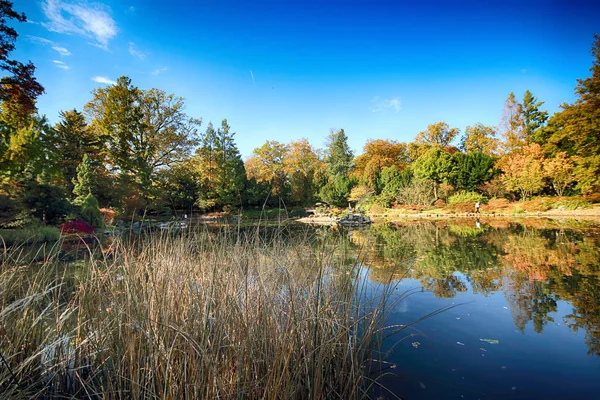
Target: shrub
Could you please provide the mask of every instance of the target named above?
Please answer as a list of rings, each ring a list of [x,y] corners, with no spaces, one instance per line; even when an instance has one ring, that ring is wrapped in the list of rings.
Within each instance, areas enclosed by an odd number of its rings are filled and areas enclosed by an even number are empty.
[[[461,204],[468,203],[473,204],[478,202],[482,204],[485,200],[485,197],[483,195],[476,192],[461,191],[453,195],[448,198],[448,204]]]
[[[4,243],[8,246],[20,244],[25,244],[38,243],[50,241],[57,241],[60,237],[59,229],[53,226],[38,226],[31,226],[20,229],[5,229],[0,230],[0,237]]]

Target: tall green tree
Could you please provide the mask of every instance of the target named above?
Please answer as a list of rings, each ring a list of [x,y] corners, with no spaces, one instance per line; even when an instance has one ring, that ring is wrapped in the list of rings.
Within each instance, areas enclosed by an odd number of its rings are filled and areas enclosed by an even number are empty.
[[[523,100],[523,120],[526,139],[535,141],[537,131],[544,126],[548,118],[548,112],[540,110],[540,107],[545,103],[537,100],[529,90],[526,90]]]
[[[87,196],[93,193],[94,188],[96,184],[97,176],[91,159],[85,154],[82,161],[77,168],[77,176],[73,180],[73,191],[75,198],[72,204],[78,205],[82,205]]]
[[[64,178],[68,190],[73,191],[72,181],[76,178],[78,165],[83,161],[85,154],[95,160],[100,161],[102,149],[102,142],[97,134],[86,123],[84,114],[75,109],[67,111],[60,111],[61,120],[55,125],[54,130],[58,157],[57,161],[60,171]]]
[[[348,176],[352,170],[354,157],[347,141],[348,139],[343,129],[336,130],[332,129],[326,141],[326,161],[328,165],[328,169],[330,177],[344,176]]]
[[[433,189],[435,200],[438,200],[438,188],[441,183],[447,182],[452,167],[450,154],[444,151],[438,146],[431,149],[426,153],[418,158],[414,163],[412,167],[416,178],[428,181],[433,185]]]
[[[226,119],[223,119],[220,127],[217,132],[218,143],[217,141],[219,178],[216,189],[216,193],[218,197],[218,202],[225,207],[239,207],[242,203],[243,191],[245,187],[246,173],[242,159],[234,139],[235,133],[230,131],[230,127]]]
[[[197,143],[197,131],[200,121],[189,117],[184,113],[184,102],[182,98],[169,95],[159,89],[142,90],[132,85],[128,77],[120,77],[115,85],[104,88],[99,88],[93,91],[94,98],[86,104],[85,109],[92,121],[92,125],[98,129],[106,142],[110,163],[123,179],[135,183],[142,196],[146,198],[151,196],[152,182],[156,180],[156,174],[159,169],[180,162],[189,156],[192,149]]]

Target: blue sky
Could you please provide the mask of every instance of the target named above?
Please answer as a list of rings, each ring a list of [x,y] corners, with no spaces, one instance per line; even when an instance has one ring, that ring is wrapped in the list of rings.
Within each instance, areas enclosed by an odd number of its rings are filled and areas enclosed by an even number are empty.
[[[203,119],[203,129],[210,120],[216,125],[227,117],[244,157],[267,139],[285,143],[305,137],[316,147],[322,147],[330,128],[345,128],[351,146],[358,154],[368,139],[383,138],[409,142],[430,123],[445,121],[464,132],[465,127],[478,122],[497,126],[505,99],[512,90],[520,99],[528,88],[552,114],[562,102],[573,102],[576,79],[588,77],[592,61],[590,53],[594,32],[600,33],[600,2],[575,0],[504,1],[330,0],[315,1],[141,0],[14,0],[14,9],[25,12],[30,22],[16,25],[20,35],[13,57],[22,61],[32,60],[37,67],[37,77],[47,90],[38,102],[39,111],[56,123],[59,110],[82,109],[95,87],[104,86],[125,74],[140,88],[155,87],[186,98],[186,113]]]

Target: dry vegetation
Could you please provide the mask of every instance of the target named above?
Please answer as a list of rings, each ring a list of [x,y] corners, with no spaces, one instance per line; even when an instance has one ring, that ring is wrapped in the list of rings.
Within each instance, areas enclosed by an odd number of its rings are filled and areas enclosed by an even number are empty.
[[[293,244],[283,239],[279,233],[271,235],[232,233],[198,232],[176,237],[168,235],[143,238],[135,244],[116,241],[107,249],[90,250],[86,260],[66,263],[57,258],[57,250],[40,262],[28,262],[20,249],[5,250],[0,263],[0,398],[159,398],[163,399],[232,398],[365,398],[372,392],[382,371],[375,360],[382,333],[382,315],[394,287],[367,290],[356,260],[348,266],[343,252],[329,245],[313,246],[309,235],[295,239]]]

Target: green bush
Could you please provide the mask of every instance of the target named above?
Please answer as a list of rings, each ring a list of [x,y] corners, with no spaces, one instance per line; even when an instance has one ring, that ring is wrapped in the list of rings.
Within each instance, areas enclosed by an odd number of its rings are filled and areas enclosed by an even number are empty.
[[[479,202],[484,203],[486,199],[483,195],[476,192],[461,191],[453,195],[448,198],[448,204],[456,204],[471,203],[473,204]]]
[[[553,204],[553,208],[557,209],[558,208],[563,208],[567,210],[571,210],[582,209],[588,208],[592,206],[592,202],[588,200],[579,198],[572,199],[567,199],[558,201]]]
[[[28,226],[30,227],[19,229],[0,229],[0,237],[5,244],[9,246],[15,244],[19,244],[34,243],[59,240],[60,236],[60,232],[58,228],[53,226]]]

